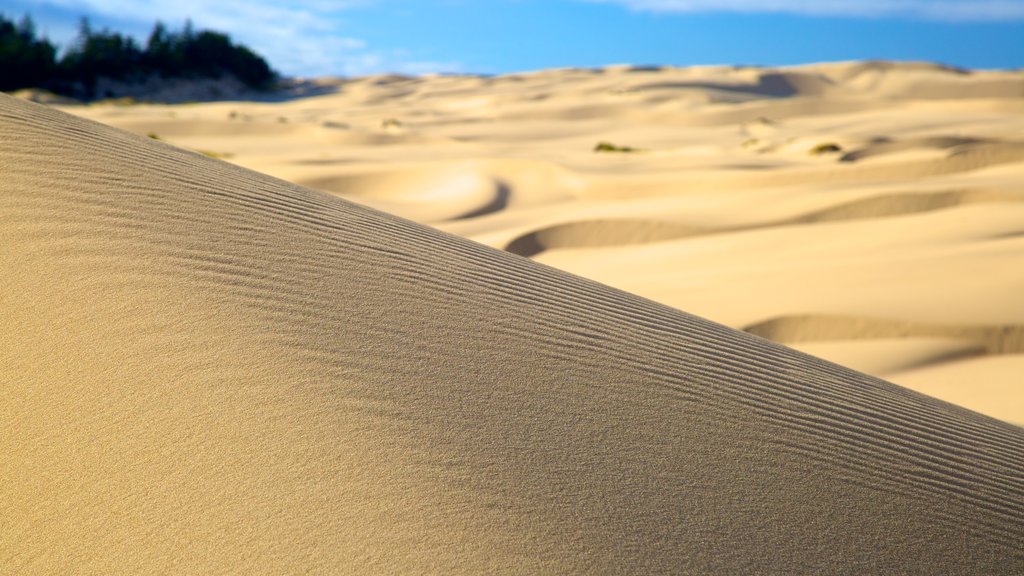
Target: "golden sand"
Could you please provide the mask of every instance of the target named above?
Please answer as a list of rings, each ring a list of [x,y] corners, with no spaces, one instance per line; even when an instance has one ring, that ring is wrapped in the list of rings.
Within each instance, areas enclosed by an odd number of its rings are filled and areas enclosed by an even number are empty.
[[[342,115],[332,97],[382,99],[377,91],[403,86],[368,82],[326,98],[265,106],[295,120],[231,124],[225,104],[222,125],[202,120],[217,106],[180,107],[158,141],[0,95],[0,485],[0,567],[11,573],[822,573],[1020,573],[1024,568],[1024,429],[538,262],[178,147],[230,152],[235,162],[350,184],[363,200],[420,210],[415,187],[488,214],[460,220],[435,212],[443,228],[496,245],[567,222],[656,220],[655,241],[617,246],[547,246],[535,259],[643,288],[665,302],[705,313],[718,302],[730,324],[770,326],[772,334],[815,344],[814,335],[848,334],[851,346],[898,339],[903,357],[953,356],[975,345],[963,378],[1012,372],[1014,354],[989,352],[990,323],[1011,324],[1015,269],[989,267],[1013,259],[1015,203],[976,203],[907,216],[759,227],[879,195],[882,183],[851,191],[841,165],[793,151],[770,190],[693,190],[694,194],[657,195],[658,184],[683,174],[670,160],[696,151],[609,158],[588,152],[553,154],[592,141],[593,129],[551,121],[550,158],[523,157],[469,137],[476,130],[537,139],[539,119],[508,120],[502,129],[467,121],[441,137],[406,121],[395,135],[299,123],[303,115]],[[1012,145],[956,150],[977,168],[941,176],[977,182],[963,190],[998,190],[1013,177]],[[747,231],[668,240],[662,220],[697,229],[747,227]],[[928,287],[943,278],[926,254],[956,273],[942,279],[950,303],[940,323]],[[924,158],[879,159],[879,173],[943,165],[930,151]],[[531,78],[550,85],[552,119],[573,113],[556,106],[572,73]],[[102,110],[152,132],[138,114],[168,114],[165,108]],[[706,171],[703,182],[757,180],[731,169]],[[642,140],[611,134],[608,138],[653,149],[677,127]],[[476,174],[445,163],[479,149]],[[782,183],[790,170],[795,184],[839,189],[803,195]],[[571,243],[596,237],[587,227],[549,237]],[[673,209],[703,206],[707,216],[692,222]],[[618,182],[650,186],[626,202]],[[1003,101],[970,102],[1004,119]],[[345,170],[344,157],[366,153],[366,164]],[[793,278],[817,278],[820,284],[795,291]],[[316,136],[335,156],[316,161]],[[758,193],[765,199],[752,208],[730,212]],[[614,106],[595,100],[597,123]],[[857,323],[856,314],[902,322]],[[849,167],[869,171],[872,159]]]

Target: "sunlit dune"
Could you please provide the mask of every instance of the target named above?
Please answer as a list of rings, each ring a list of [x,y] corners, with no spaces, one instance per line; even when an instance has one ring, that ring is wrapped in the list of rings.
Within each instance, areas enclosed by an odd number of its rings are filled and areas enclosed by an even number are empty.
[[[850,329],[813,342],[774,332],[768,337],[814,351],[836,361],[1018,424],[1024,423],[1024,393],[1016,384],[1021,350],[978,347],[967,333],[975,327],[1019,330],[1024,321],[1024,190],[1024,75],[1020,72],[973,72],[924,63],[852,62],[777,69],[742,67],[561,69],[493,77],[425,77],[385,76],[317,81],[319,96],[276,103],[221,102],[211,104],[65,107],[70,111],[424,223],[742,329],[784,317],[845,317],[852,322],[949,327],[949,336],[964,354],[936,353],[929,369],[941,386],[897,368],[919,364],[904,346],[885,343],[917,336]],[[973,381],[995,375],[1007,383],[996,400],[981,401],[971,392]],[[878,361],[864,365],[857,359],[872,340]],[[594,152],[600,142],[614,151]]]
[[[564,70],[505,77],[371,78],[339,82],[332,94],[283,102],[67,107],[63,111],[0,94],[0,510],[0,573],[517,573],[814,574],[819,573],[1020,574],[1024,569],[1024,414],[1013,378],[1024,365],[1024,221],[1020,73],[966,75],[931,66],[850,63],[779,71],[735,68]],[[598,141],[634,150],[596,153]],[[857,370],[891,376],[905,388]]]

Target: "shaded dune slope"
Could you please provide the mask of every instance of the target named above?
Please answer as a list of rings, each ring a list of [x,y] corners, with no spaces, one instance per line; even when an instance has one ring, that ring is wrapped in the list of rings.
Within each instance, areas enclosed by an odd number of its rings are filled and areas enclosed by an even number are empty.
[[[382,171],[365,174],[353,174],[303,180],[302,184],[311,188],[341,194],[377,208],[393,213],[399,213],[404,210],[414,211],[421,220],[427,222],[462,219],[480,216],[500,211],[508,205],[510,194],[508,187],[499,180],[474,170],[457,166],[434,169],[411,169],[403,171]]]
[[[622,292],[317,192],[42,107],[0,95],[0,384],[0,564],[13,572],[460,572],[501,571],[687,573],[1020,573],[1024,568],[1024,430]]]
[[[774,318],[745,327],[744,331],[780,342],[790,343],[845,340],[862,340],[888,338],[942,338],[967,341],[975,344],[988,354],[1024,354],[1024,326],[1016,325],[973,326],[932,324],[883,318],[845,317],[822,315],[801,315]]]
[[[547,250],[603,247],[652,243],[704,235],[717,234],[795,225],[806,225],[917,214],[976,204],[997,203],[1024,203],[1024,194],[999,190],[965,189],[927,192],[887,193],[848,201],[815,211],[778,220],[741,226],[713,228],[675,222],[643,219],[616,219],[580,220],[555,224],[516,237],[507,243],[503,249],[526,258],[535,256]]]

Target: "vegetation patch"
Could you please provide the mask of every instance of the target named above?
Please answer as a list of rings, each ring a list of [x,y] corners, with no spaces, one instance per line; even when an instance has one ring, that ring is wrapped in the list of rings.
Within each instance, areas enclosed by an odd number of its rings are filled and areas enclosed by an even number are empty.
[[[835,143],[823,143],[816,146],[810,150],[810,154],[815,156],[829,154],[838,153],[843,151],[842,147]]]
[[[628,153],[639,152],[640,150],[632,147],[624,146],[620,146],[607,142],[600,142],[594,147],[594,152],[601,153]]]
[[[201,149],[194,149],[193,151],[208,157],[218,159],[228,159],[234,156],[230,153],[224,153]],[[151,132],[146,135],[153,140],[163,141],[158,134],[153,132]]]
[[[58,48],[47,39],[38,37],[33,21],[27,16],[17,23],[0,16],[0,91],[11,91],[23,88],[45,88],[59,94],[94,98],[98,80],[105,79],[132,84],[140,84],[156,76],[169,79],[212,79],[234,77],[249,88],[269,89],[278,76],[262,58],[246,47],[232,42],[227,35],[207,30],[195,31],[188,20],[181,32],[169,31],[163,23],[156,23],[143,49],[129,36],[107,30],[94,30],[87,19],[82,19],[77,36],[58,58]]]
[[[227,159],[233,157],[233,154],[229,153],[222,153],[206,150],[196,149],[195,151],[203,155],[211,158],[220,159]]]

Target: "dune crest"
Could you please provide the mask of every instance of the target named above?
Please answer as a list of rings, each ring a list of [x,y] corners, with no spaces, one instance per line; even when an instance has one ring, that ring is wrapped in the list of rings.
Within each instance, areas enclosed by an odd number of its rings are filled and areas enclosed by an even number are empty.
[[[867,318],[855,318],[807,315],[803,316],[775,318],[746,327],[744,331],[777,341],[788,342],[807,342],[837,340],[858,340],[878,338],[908,338],[921,337],[958,339],[974,343],[991,354],[1024,354],[1024,326],[1016,325],[991,326],[933,325],[889,319]]]
[[[223,162],[9,97],[0,95],[0,309],[0,377],[6,393],[0,404],[0,564],[15,572],[482,572],[789,572],[1020,573],[1024,568],[1020,545],[1024,529],[1024,430],[552,268]]]

